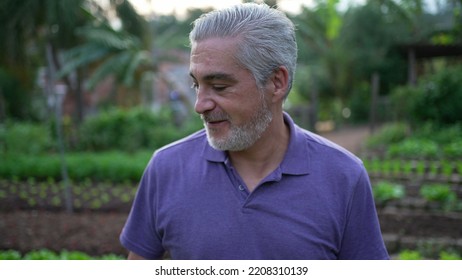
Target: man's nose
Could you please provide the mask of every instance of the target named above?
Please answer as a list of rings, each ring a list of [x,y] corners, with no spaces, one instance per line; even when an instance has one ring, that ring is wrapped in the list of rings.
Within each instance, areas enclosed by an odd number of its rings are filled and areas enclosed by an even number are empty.
[[[215,105],[215,103],[210,94],[205,91],[205,90],[198,88],[196,94],[195,110],[198,114],[202,114],[206,112],[214,109]]]

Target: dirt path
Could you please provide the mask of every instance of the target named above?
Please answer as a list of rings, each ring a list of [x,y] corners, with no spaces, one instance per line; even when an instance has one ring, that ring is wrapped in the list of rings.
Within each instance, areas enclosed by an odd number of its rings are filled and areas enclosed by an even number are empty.
[[[370,134],[369,128],[366,126],[359,127],[352,127],[344,128],[329,132],[319,133],[324,137],[336,143],[345,148],[354,154],[359,155],[362,146],[367,138]]]

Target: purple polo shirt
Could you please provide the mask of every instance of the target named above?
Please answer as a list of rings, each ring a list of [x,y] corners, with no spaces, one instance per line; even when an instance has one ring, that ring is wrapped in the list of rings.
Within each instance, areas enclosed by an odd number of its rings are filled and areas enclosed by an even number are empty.
[[[147,259],[160,258],[165,251],[169,251],[172,259],[389,259],[381,234],[368,176],[360,160],[346,150],[323,138],[296,126],[286,113],[285,122],[290,126],[290,142],[285,156],[280,166],[264,179],[253,192],[249,193],[243,181],[231,164],[226,152],[215,150],[209,146],[203,130],[156,151],[144,173],[131,212],[120,237],[122,245],[131,251]]]

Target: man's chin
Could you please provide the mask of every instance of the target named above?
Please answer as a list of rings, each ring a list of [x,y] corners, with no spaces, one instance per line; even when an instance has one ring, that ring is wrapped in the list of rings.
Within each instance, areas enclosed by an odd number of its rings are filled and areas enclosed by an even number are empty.
[[[228,150],[227,147],[230,146],[226,144],[226,142],[218,140],[218,139],[208,136],[208,142],[211,147],[217,150],[224,151]]]
[[[208,142],[211,147],[217,150],[222,151],[229,151],[234,152],[243,151],[247,149],[249,147],[253,144],[240,142],[241,143],[231,143],[228,141],[221,140],[208,138]]]

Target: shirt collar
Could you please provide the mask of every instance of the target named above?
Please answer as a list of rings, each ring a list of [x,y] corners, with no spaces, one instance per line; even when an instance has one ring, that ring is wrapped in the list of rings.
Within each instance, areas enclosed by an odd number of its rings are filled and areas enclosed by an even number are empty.
[[[280,165],[280,169],[283,174],[298,175],[302,175],[309,174],[310,166],[310,160],[308,154],[308,148],[306,140],[302,131],[294,122],[288,114],[284,111],[284,121],[289,126],[290,136],[289,145],[283,160]],[[226,152],[213,149],[208,143],[206,137],[204,137],[205,141],[204,140],[203,156],[206,160],[214,162],[221,162],[225,163],[229,157]]]
[[[289,145],[283,160],[280,166],[281,170],[283,174],[302,175],[309,174],[310,166],[310,160],[308,150],[308,144],[305,136],[302,130],[297,126],[289,115],[284,111],[284,119],[285,123],[289,126],[290,136]]]

